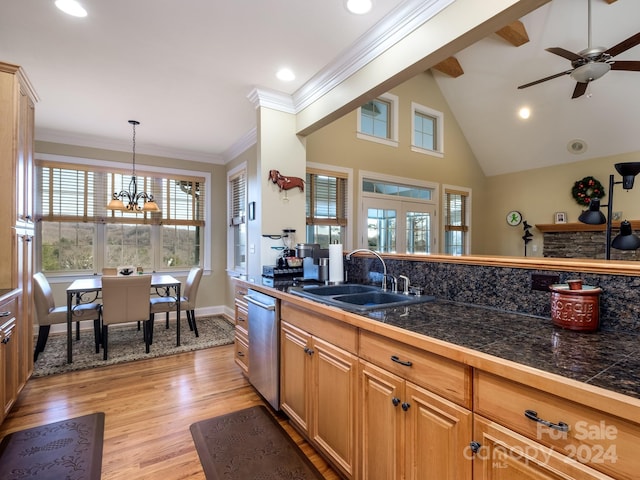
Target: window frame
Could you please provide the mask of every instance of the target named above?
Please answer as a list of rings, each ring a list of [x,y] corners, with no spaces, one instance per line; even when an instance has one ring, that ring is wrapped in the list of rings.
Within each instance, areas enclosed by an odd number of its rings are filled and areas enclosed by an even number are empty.
[[[471,233],[472,229],[471,225],[472,197],[472,189],[466,187],[443,184],[442,193],[442,199],[443,211],[442,215],[443,245],[443,253],[447,253],[446,236],[448,230],[462,231],[464,236],[463,245],[463,250],[462,255],[469,255],[471,251]],[[458,227],[452,228],[452,226],[447,224],[447,212],[448,208],[447,199],[447,194],[455,193],[463,195],[466,199],[464,207],[464,225]]]
[[[231,276],[246,275],[248,271],[248,266],[247,262],[248,256],[248,210],[248,180],[247,162],[244,162],[227,172],[227,204],[225,207],[225,220],[227,224],[227,271]],[[244,197],[245,211],[244,220],[238,223],[232,222],[230,218],[230,213],[232,206],[233,193],[231,189],[232,180],[244,173],[245,181],[245,188]],[[234,229],[241,224],[245,225],[245,236],[244,240],[245,248],[245,261],[244,268],[239,268],[235,261],[235,233]]]
[[[205,203],[204,222],[200,254],[200,265],[206,273],[211,270],[211,238],[211,220],[212,216],[211,199],[211,172],[184,170],[148,165],[136,165],[136,174],[140,177],[200,177],[204,178],[204,193]],[[86,168],[88,164],[97,171],[108,172],[131,172],[131,164],[97,159],[50,154],[35,153],[35,162],[56,163],[62,168],[67,165],[71,168],[77,165]],[[102,270],[106,248],[105,228],[106,222],[98,218],[94,223],[97,227],[93,247],[95,259],[92,271],[86,270],[63,271],[47,272],[48,278],[80,278],[97,273]],[[130,224],[145,224],[162,226],[162,221],[144,220],[141,213],[138,218],[132,216]],[[38,184],[34,190],[36,196],[35,203],[39,210],[41,203],[40,194],[41,188],[39,184],[41,180],[37,174],[35,179]],[[34,261],[37,269],[40,270],[42,265],[42,247],[35,249],[35,257]],[[159,270],[177,274],[185,273],[190,269],[184,266]],[[42,231],[42,221],[37,221],[36,226],[36,238],[41,239]],[[99,192],[95,195],[105,193],[105,207],[112,192]],[[153,256],[162,254],[154,249]],[[110,216],[109,210],[104,217]],[[125,177],[131,173],[124,173]],[[42,212],[36,213],[39,217]]]
[[[411,102],[411,151],[422,154],[443,158],[444,156],[444,114],[441,112],[416,102]],[[435,120],[435,131],[434,140],[436,148],[432,150],[417,145],[415,133],[416,128],[415,123],[416,113],[436,119]]]
[[[362,106],[358,107],[357,112],[357,120],[356,137],[359,139],[383,144],[389,146],[398,147],[399,141],[399,97],[390,93],[385,93],[370,101],[378,100],[382,101],[390,105],[388,122],[391,124],[387,126],[390,137],[386,138],[371,135],[362,132]]]
[[[333,176],[346,178],[346,207],[345,211],[346,219],[346,225],[344,225],[344,242],[343,247],[350,250],[352,243],[353,222],[348,221],[352,218],[353,204],[353,169],[331,165],[312,162],[307,162],[306,167],[308,173],[309,169],[315,173],[320,172],[324,173],[329,176]],[[305,221],[307,223],[308,217]],[[306,210],[307,205],[305,205]]]

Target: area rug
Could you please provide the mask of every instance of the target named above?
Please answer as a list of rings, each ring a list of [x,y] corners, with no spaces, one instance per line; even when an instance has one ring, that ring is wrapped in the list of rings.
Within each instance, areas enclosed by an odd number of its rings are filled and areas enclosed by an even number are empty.
[[[28,429],[12,433],[4,437],[0,445],[0,480],[20,480],[24,479],[53,480],[100,480],[101,474],[105,414],[100,412]]]
[[[257,406],[191,424],[190,429],[207,480],[245,480],[249,479],[272,480],[290,479],[295,480],[323,479],[324,478],[276,420],[264,406]]]
[[[198,338],[190,331],[184,315],[181,325],[181,345],[177,348],[176,341],[175,320],[171,320],[169,329],[165,328],[164,316],[156,316],[153,340],[149,354],[145,353],[145,348],[142,330],[137,330],[136,324],[115,325],[109,327],[109,335],[108,360],[104,361],[102,349],[96,354],[95,349],[93,329],[82,330],[80,340],[76,340],[74,328],[73,351],[73,363],[67,363],[67,341],[66,332],[50,335],[45,348],[34,365],[33,378],[97,367],[197,350],[234,343],[234,325],[221,316],[207,316],[197,317]]]

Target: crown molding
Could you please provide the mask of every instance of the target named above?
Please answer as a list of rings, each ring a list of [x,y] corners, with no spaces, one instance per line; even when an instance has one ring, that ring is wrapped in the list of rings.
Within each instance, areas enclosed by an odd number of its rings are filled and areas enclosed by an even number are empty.
[[[255,88],[246,96],[256,109],[259,107],[265,107],[284,112],[293,114],[297,113],[296,109],[294,105],[292,96],[279,91],[262,88]]]
[[[224,152],[222,156],[225,164],[232,160],[236,158],[257,143],[257,127],[254,127],[246,133],[240,138],[228,149]]]

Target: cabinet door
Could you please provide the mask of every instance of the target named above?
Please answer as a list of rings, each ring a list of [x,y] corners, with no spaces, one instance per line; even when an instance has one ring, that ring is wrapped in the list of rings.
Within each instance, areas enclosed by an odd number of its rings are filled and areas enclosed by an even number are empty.
[[[356,424],[355,411],[357,392],[357,357],[327,342],[313,337],[311,361],[313,374],[311,386],[312,396],[312,414],[310,430],[311,437],[319,448],[349,477],[354,477],[356,445]]]
[[[427,478],[442,480],[470,480],[472,476],[472,463],[469,455],[465,455],[472,439],[472,412],[433,393],[407,382],[403,402],[409,405],[406,411],[406,469],[405,478],[415,480]]]
[[[397,376],[366,362],[360,361],[359,373],[360,391],[360,404],[361,408],[359,429],[360,433],[360,478],[371,480],[384,480],[401,479],[403,466],[402,453],[404,434],[404,413],[401,406],[403,393],[403,380]]]
[[[588,480],[613,480],[613,479],[553,450],[526,438],[498,424],[485,419],[479,415],[475,415],[474,424],[474,440],[480,444],[478,452],[474,454],[467,448],[467,453],[474,458],[473,476],[474,480],[565,480],[571,479]]]
[[[309,434],[309,424],[310,400],[307,386],[310,382],[311,375],[309,350],[310,346],[310,335],[303,331],[283,321],[281,325],[281,382],[280,386],[281,408],[298,426],[305,434]]]
[[[16,366],[18,362],[18,338],[16,326],[16,318],[15,314],[17,306],[17,300],[13,299],[0,305],[0,368],[4,371],[0,377],[3,382],[0,392],[1,411],[0,412],[0,421],[6,417],[10,410],[18,395],[18,370]]]
[[[23,231],[18,237],[18,264],[20,268],[20,288],[22,292],[19,299],[18,309],[16,313],[18,335],[16,340],[19,344],[18,383],[19,391],[23,388],[33,371],[33,353],[34,349],[33,340],[33,323],[35,316],[35,309],[33,303],[33,268],[34,246],[33,247],[34,233],[32,229],[23,229]]]

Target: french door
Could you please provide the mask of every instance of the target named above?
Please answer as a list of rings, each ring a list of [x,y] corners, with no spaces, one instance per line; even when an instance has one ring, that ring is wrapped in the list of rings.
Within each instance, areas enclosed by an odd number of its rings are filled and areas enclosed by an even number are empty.
[[[399,253],[428,254],[436,251],[437,232],[435,219],[436,207],[430,203],[405,200],[364,197],[362,201],[362,212],[361,217],[364,223],[361,227],[360,243],[362,247],[367,248],[383,253]]]

